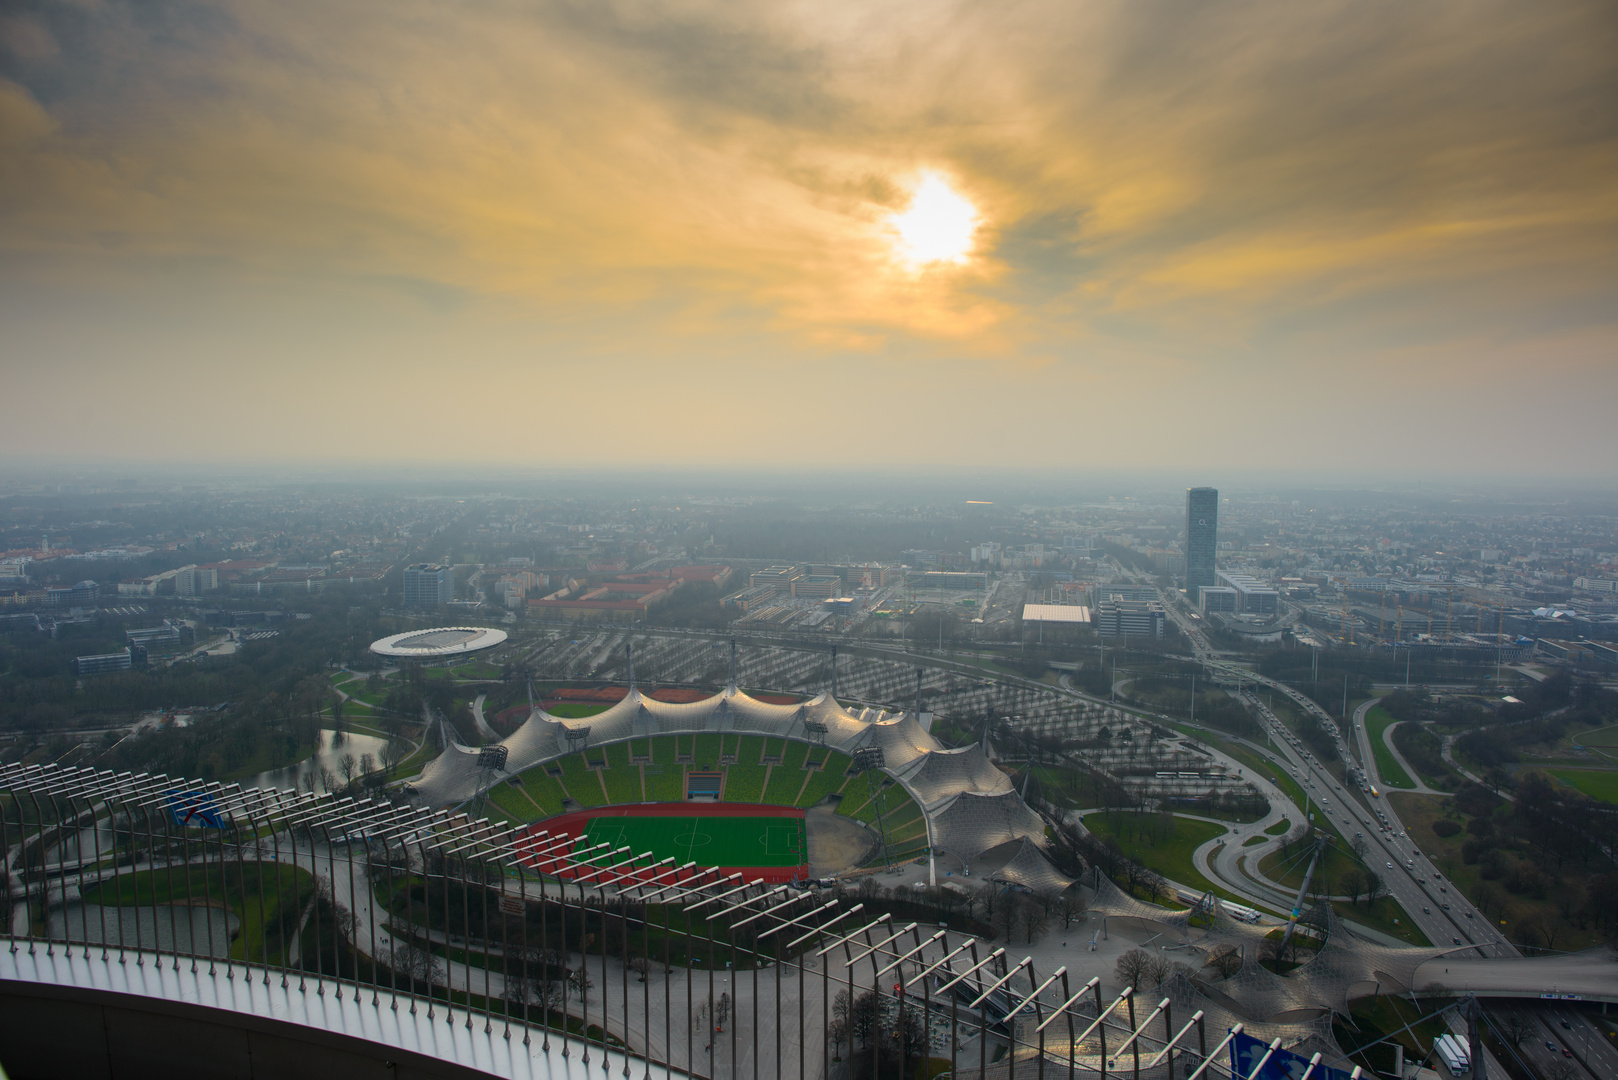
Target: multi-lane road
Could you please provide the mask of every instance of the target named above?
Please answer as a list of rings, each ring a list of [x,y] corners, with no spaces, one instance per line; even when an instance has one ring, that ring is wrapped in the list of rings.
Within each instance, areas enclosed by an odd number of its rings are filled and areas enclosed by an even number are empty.
[[[1365,863],[1380,875],[1389,893],[1434,945],[1449,947],[1456,956],[1505,959],[1522,956],[1481,911],[1447,881],[1405,831],[1379,775],[1364,717],[1380,698],[1362,703],[1354,713],[1352,737],[1359,753],[1353,756],[1343,735],[1337,735],[1338,750],[1352,768],[1356,755],[1366,783],[1351,790],[1324,766],[1255,694],[1247,693],[1246,702],[1257,711],[1281,751],[1279,756],[1350,844],[1355,839],[1366,840]],[[1618,1078],[1618,1050],[1583,1013],[1565,1006],[1523,1006],[1523,1013],[1534,1018],[1540,1029],[1517,1049],[1520,1056],[1541,1073],[1554,1061],[1572,1060],[1598,1080]],[[1339,731],[1336,719],[1309,698],[1287,685],[1218,659],[1202,631],[1165,596],[1163,605],[1191,641],[1197,660],[1207,667],[1283,694],[1299,708],[1325,722],[1326,731]]]

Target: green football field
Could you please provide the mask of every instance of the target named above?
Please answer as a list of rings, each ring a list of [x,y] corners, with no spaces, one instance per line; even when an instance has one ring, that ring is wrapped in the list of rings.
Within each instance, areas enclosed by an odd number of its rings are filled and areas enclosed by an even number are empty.
[[[592,819],[583,834],[591,844],[610,843],[614,848],[627,845],[636,853],[649,852],[657,859],[672,857],[680,862],[695,861],[701,865],[728,867],[796,867],[805,863],[805,837],[803,820],[784,817],[605,817]]]

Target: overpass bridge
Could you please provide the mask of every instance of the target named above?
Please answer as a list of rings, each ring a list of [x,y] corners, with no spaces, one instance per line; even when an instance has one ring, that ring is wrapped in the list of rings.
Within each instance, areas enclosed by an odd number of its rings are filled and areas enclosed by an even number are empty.
[[[1422,994],[1442,989],[1483,998],[1508,998],[1577,1001],[1600,1001],[1604,1005],[1618,1001],[1618,953],[1608,946],[1580,953],[1549,956],[1497,958],[1443,956],[1426,961],[1417,968],[1411,989]]]

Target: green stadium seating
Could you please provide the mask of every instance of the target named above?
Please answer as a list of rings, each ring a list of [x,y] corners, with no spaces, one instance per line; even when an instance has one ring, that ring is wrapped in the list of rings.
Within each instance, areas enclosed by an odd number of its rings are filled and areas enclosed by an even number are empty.
[[[644,801],[638,768],[630,764],[629,744],[621,742],[604,746],[607,764],[603,777],[611,804],[636,803]]]
[[[799,791],[805,782],[803,762],[809,748],[806,744],[794,742],[786,745],[783,763],[773,767],[768,784],[760,801],[770,804],[795,805]]]
[[[587,768],[582,754],[569,754],[558,760],[563,770],[562,780],[568,792],[576,802],[585,807],[606,805],[608,801],[602,790],[596,772]]]

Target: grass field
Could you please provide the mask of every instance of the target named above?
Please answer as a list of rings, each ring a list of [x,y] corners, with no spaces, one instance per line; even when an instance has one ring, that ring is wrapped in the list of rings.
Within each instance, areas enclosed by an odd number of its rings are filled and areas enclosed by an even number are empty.
[[[1591,798],[1610,803],[1618,803],[1618,771],[1606,770],[1562,768],[1558,767],[1541,770],[1554,776],[1563,783],[1574,787]]]
[[[592,819],[584,834],[591,844],[610,843],[615,847],[627,845],[637,852],[648,851],[657,859],[672,857],[680,862],[695,861],[703,865],[730,867],[785,867],[802,865],[807,857],[804,825],[801,818],[763,817],[615,817]]]
[[[1388,726],[1396,721],[1393,716],[1379,706],[1368,710],[1365,721],[1367,735],[1370,741],[1378,773],[1386,786],[1410,789],[1416,786],[1385,743],[1384,734]]]
[[[1234,895],[1215,886],[1193,867],[1192,854],[1202,843],[1226,834],[1226,827],[1212,823],[1176,818],[1174,835],[1151,846],[1130,838],[1133,834],[1125,819],[1134,816],[1125,811],[1086,814],[1083,821],[1085,828],[1103,840],[1110,837],[1116,837],[1130,858],[1166,878],[1200,891],[1212,890],[1222,897],[1235,900]]]
[[[611,706],[604,704],[576,702],[565,702],[556,704],[546,712],[553,716],[563,718],[582,718],[595,715],[607,710]]]

